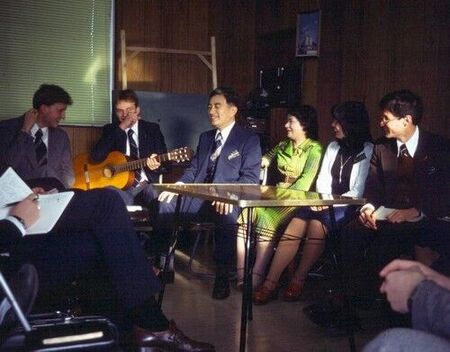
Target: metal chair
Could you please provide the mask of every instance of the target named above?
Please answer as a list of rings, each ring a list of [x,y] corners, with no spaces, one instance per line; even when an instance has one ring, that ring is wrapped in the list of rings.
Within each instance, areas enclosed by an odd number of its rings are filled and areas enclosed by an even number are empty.
[[[209,274],[197,272],[193,270],[192,265],[195,258],[202,234],[206,237],[204,241],[205,245],[209,242],[210,235],[214,233],[213,232],[215,228],[215,224],[211,222],[197,222],[191,221],[187,226],[186,230],[190,232],[194,232],[196,235],[195,241],[189,257],[188,268],[189,272],[193,274],[198,275],[214,276],[213,274]],[[259,179],[261,185],[266,185],[268,174],[268,167],[261,167]],[[213,249],[215,244],[213,235]]]

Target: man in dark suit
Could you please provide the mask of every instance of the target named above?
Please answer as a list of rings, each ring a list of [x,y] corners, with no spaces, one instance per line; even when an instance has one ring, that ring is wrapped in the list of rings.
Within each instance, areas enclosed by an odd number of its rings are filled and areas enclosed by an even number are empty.
[[[124,329],[130,329],[133,325],[136,347],[160,348],[165,350],[202,351],[214,351],[214,347],[208,344],[191,340],[180,331],[173,322],[169,322],[153,297],[160,290],[160,284],[148,262],[134,230],[123,202],[115,191],[105,189],[77,192],[57,225],[50,233],[43,235],[23,236],[26,228],[33,224],[40,215],[37,203],[34,199],[34,195],[27,198],[12,209],[8,217],[0,221],[0,248],[10,250],[11,258],[18,263],[29,261],[36,267],[39,276],[40,294],[54,292],[54,297],[58,297],[58,289],[68,285],[74,280],[87,275],[106,280],[113,300],[106,302],[101,290],[95,284],[89,291],[94,295],[96,306],[102,303],[108,307],[110,316]]]
[[[447,139],[427,132],[419,127],[422,116],[423,106],[420,98],[408,90],[400,90],[385,95],[378,104],[381,110],[380,125],[386,135],[375,142],[369,173],[366,183],[364,196],[368,202],[362,207],[358,218],[343,228],[341,235],[341,249],[343,280],[349,295],[372,296],[378,291],[378,273],[384,265],[403,254],[415,255],[416,259],[430,266],[438,257],[449,257],[444,248],[449,248],[448,243],[450,238],[449,225],[443,219],[450,214],[449,169],[449,143]],[[342,308],[326,304],[307,307],[305,312],[313,320],[325,326],[338,325],[345,322],[335,312]],[[332,313],[326,316],[330,319],[324,318],[325,312]],[[443,239],[448,242],[436,243]],[[360,265],[365,258],[366,264]],[[435,233],[442,231],[447,233]]]
[[[154,199],[153,191],[149,184],[158,182],[159,175],[162,171],[160,164],[154,157],[158,154],[167,153],[165,141],[158,124],[146,121],[141,119],[139,103],[139,99],[133,90],[121,90],[116,97],[115,110],[118,118],[116,122],[104,126],[102,135],[100,139],[94,147],[90,154],[91,158],[94,162],[101,162],[106,159],[109,153],[113,151],[118,151],[128,156],[132,159],[147,158],[146,167],[135,171],[135,181],[131,187],[125,191],[118,190],[127,205],[131,205],[136,201],[143,204],[147,204]]]
[[[178,182],[183,183],[245,183],[258,184],[261,161],[261,151],[259,137],[236,123],[236,116],[238,112],[239,98],[232,88],[223,87],[215,89],[210,93],[208,106],[209,118],[213,129],[200,134],[197,150],[190,167],[186,170]],[[214,257],[216,264],[216,275],[212,297],[216,299],[223,299],[228,297],[230,292],[228,278],[230,266],[234,260],[236,236],[236,221],[240,211],[229,204],[217,202],[211,203],[199,199],[186,197],[183,202],[181,211],[185,217],[194,217],[207,216],[216,223],[215,236],[215,248]],[[159,197],[160,203],[159,226],[172,223],[166,217],[174,213],[175,203],[172,199],[174,195],[168,192],[163,192]]]
[[[411,253],[414,246],[416,259],[429,266],[439,254],[429,250],[430,225],[439,221],[450,214],[449,169],[449,144],[447,139],[427,132],[419,128],[423,108],[421,99],[407,89],[386,94],[379,103],[382,113],[380,124],[386,136],[375,143],[369,175],[366,182],[365,197],[369,203],[363,206],[358,220],[359,224],[353,223],[344,232],[342,240],[342,251],[344,266],[352,264],[369,242],[384,255],[378,256],[381,261],[377,264],[381,267],[391,260],[403,253]],[[382,206],[388,209],[385,216],[379,216],[377,210]]]
[[[72,166],[70,143],[67,133],[58,126],[60,122],[64,117],[67,106],[72,104],[72,100],[69,94],[62,88],[56,85],[42,84],[33,96],[33,107],[22,116],[0,122],[0,169],[5,169],[10,165],[26,181],[39,178],[46,178],[50,187],[55,184],[59,188],[70,187],[74,181],[74,174]],[[57,180],[52,183],[49,178]]]

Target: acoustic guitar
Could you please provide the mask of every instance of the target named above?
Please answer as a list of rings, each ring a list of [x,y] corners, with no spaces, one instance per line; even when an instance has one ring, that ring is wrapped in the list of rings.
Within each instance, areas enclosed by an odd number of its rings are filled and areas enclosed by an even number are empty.
[[[134,170],[140,169],[146,166],[147,158],[132,160],[122,153],[117,151],[112,151],[103,162],[95,164],[91,162],[90,158],[88,153],[83,153],[76,156],[73,161],[75,177],[75,183],[73,187],[79,189],[86,190],[111,186],[121,189],[129,188],[134,183]],[[167,161],[181,162],[191,160],[194,151],[187,147],[182,147],[171,151],[165,154],[156,155],[156,159],[161,163]]]

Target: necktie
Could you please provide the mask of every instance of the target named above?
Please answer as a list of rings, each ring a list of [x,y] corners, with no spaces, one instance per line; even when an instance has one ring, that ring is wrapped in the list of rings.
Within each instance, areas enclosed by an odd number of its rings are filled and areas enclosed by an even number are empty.
[[[36,133],[35,134],[34,146],[36,154],[36,159],[38,164],[46,164],[47,160],[46,156],[47,152],[47,148],[45,144],[42,139],[43,133],[41,129],[38,129]]]
[[[414,162],[412,157],[409,153],[405,144],[402,144],[399,149],[398,161],[397,176],[397,188],[394,197],[396,203],[395,206],[399,208],[407,208],[412,206],[415,195],[414,166]]]
[[[216,136],[208,163],[207,170],[207,175],[205,180],[206,184],[212,182],[214,175],[216,163],[219,156],[219,149],[222,145],[223,141],[221,133],[219,132]]]
[[[128,131],[128,138],[130,149],[130,155],[131,159],[136,160],[140,157],[139,156],[137,145],[133,136],[134,132],[131,128]],[[134,170],[134,179],[133,186],[135,187],[140,184],[141,174],[141,169],[136,169],[138,170]]]
[[[399,149],[399,159],[403,159],[412,158],[407,149],[407,148],[405,144],[402,144]]]

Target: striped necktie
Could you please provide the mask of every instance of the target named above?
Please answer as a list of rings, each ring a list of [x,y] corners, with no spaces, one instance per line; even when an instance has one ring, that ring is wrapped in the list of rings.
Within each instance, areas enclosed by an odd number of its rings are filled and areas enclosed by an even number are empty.
[[[132,160],[136,160],[139,158],[139,154],[137,145],[135,140],[133,136],[134,132],[132,129],[129,129],[127,135],[128,133],[128,138],[130,149],[130,156]],[[135,187],[139,185],[141,178],[141,169],[136,169],[138,170],[134,170],[134,179],[133,186]]]
[[[43,134],[42,130],[40,129],[39,128],[35,134],[34,145],[36,156],[37,163],[40,164],[45,165],[47,162],[46,153],[47,155],[47,148],[42,138]]]
[[[212,181],[214,177],[215,169],[218,157],[219,157],[219,149],[222,145],[223,143],[223,139],[221,134],[220,132],[216,135],[215,139],[209,160],[208,159],[207,174],[205,181],[207,183],[213,182]]]

